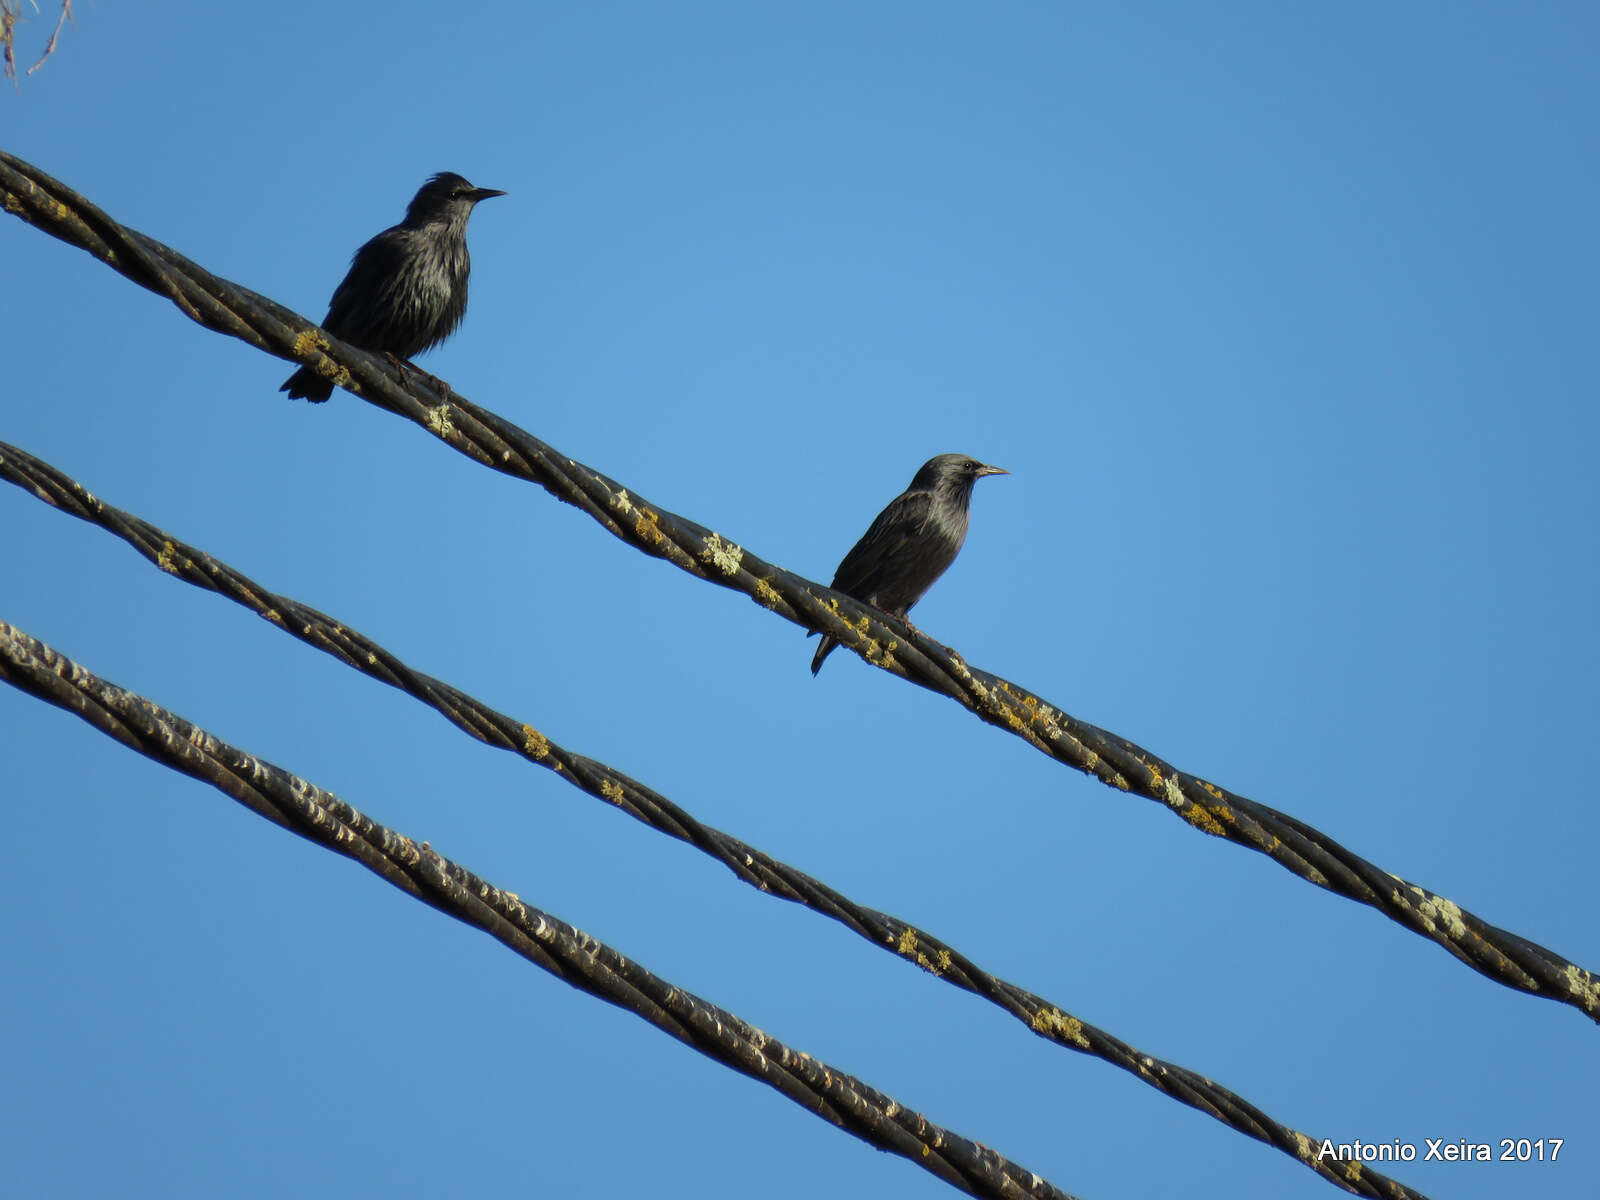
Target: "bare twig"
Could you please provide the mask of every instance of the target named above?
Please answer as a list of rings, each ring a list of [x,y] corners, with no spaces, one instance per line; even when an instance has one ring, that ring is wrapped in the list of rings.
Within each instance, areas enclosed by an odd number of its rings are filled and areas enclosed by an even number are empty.
[[[54,53],[57,46],[60,34],[65,23],[72,18],[72,0],[63,0],[61,11],[56,24],[39,59],[27,70],[26,75],[30,76],[41,67],[48,58]]]
[[[19,0],[0,0],[0,57],[3,61],[4,72],[16,88],[20,83],[17,70],[15,45],[16,27],[20,19]],[[57,47],[62,30],[68,20],[75,20],[72,10],[72,0],[62,0],[61,9],[54,27],[38,60],[23,73],[30,76],[36,71],[52,56]],[[36,0],[29,0],[35,12],[39,11]]]

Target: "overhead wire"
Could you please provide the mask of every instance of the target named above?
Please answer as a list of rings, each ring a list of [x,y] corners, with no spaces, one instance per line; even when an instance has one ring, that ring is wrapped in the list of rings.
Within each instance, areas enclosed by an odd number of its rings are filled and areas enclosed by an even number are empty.
[[[1277,1121],[1231,1090],[1192,1070],[1147,1054],[1039,996],[986,971],[944,941],[900,918],[858,904],[828,885],[718,829],[706,825],[660,793],[604,763],[570,751],[530,724],[498,711],[453,686],[417,670],[346,623],[276,592],[153,524],[112,505],[54,467],[16,447],[0,441],[0,477],[56,508],[119,537],[159,569],[186,583],[222,595],[305,643],[432,707],[472,737],[552,771],[571,785],[665,834],[692,845],[723,864],[748,885],[826,915],[879,947],[917,964],[937,978],[991,1001],[1046,1040],[1109,1062],[1169,1096],[1291,1156],[1326,1180],[1354,1194],[1398,1200],[1420,1200],[1420,1194],[1360,1163],[1337,1161],[1319,1153],[1322,1141]]]
[[[483,932],[569,985],[630,1012],[719,1063],[770,1086],[796,1104],[875,1147],[904,1158],[960,1190],[997,1200],[1073,1200],[1066,1192],[990,1148],[936,1124],[860,1080],[769,1035],[727,1011],[655,975],[607,945],[482,878],[421,843],[380,824],[320,787],[226,742],[138,694],[106,682],[81,665],[8,623],[0,621],[0,680],[70,712],[131,749],[212,786],[264,818],[324,848],[355,861],[401,891]]]
[[[560,453],[520,427],[456,394],[442,395],[375,356],[346,345],[284,306],[211,274],[166,245],[119,224],[83,197],[16,156],[0,151],[0,189],[5,209],[31,225],[88,252],[141,286],[168,298],[193,320],[281,357],[313,367],[355,395],[418,424],[454,449],[498,471],[537,483],[553,495],[580,508],[620,540],[706,580],[740,592],[770,611],[806,629],[829,634],[873,664],[952,699],[1057,760],[1118,789],[1157,801],[1198,830],[1257,851],[1308,882],[1366,905],[1438,945],[1481,974],[1506,986],[1567,1004],[1600,1024],[1600,982],[1592,972],[1515,933],[1498,928],[1432,891],[1384,870],[1296,818],[1181,770],[1127,739],[1072,716],[1028,689],[966,663],[957,652],[884,613],[776,566],[707,527],[660,508],[615,481]]]

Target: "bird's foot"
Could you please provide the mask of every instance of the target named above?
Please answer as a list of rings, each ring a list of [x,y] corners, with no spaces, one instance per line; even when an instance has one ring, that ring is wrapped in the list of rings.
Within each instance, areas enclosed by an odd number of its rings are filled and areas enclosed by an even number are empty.
[[[448,383],[419,367],[415,364],[392,353],[385,352],[385,357],[403,376],[419,378],[432,389],[447,399],[455,394]]]

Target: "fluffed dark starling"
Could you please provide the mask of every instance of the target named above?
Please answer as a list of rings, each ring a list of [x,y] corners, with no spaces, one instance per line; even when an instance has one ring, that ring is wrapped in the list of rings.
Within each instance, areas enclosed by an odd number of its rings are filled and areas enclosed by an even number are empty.
[[[358,250],[345,277],[335,291],[322,325],[329,333],[360,348],[406,361],[448,337],[460,325],[466,310],[470,261],[465,236],[468,219],[478,201],[506,194],[498,190],[475,187],[459,175],[443,171],[431,177],[414,196],[401,223],[376,235]],[[334,384],[310,366],[302,366],[279,388],[293,397],[321,403],[329,398]]]
[[[974,484],[979,477],[1010,473],[961,454],[942,454],[931,459],[919,469],[906,491],[890,502],[839,565],[831,586],[900,620],[955,560],[965,540],[969,523],[969,504]],[[825,634],[810,666],[814,676],[838,642]]]

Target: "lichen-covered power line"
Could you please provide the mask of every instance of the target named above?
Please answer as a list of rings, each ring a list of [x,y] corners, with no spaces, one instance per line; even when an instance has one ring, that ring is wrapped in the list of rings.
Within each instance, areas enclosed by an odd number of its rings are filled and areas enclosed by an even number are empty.
[[[130,279],[168,298],[195,321],[285,358],[315,367],[371,403],[414,421],[457,450],[496,470],[537,483],[562,501],[575,504],[621,540],[702,578],[734,590],[801,627],[830,635],[876,665],[954,699],[991,724],[1010,731],[1042,752],[1113,787],[1158,801],[1195,828],[1265,854],[1301,878],[1378,910],[1500,984],[1571,1005],[1600,1024],[1600,983],[1593,974],[1546,948],[1488,923],[1445,898],[1384,870],[1295,818],[1182,771],[1128,740],[1069,715],[1020,685],[970,666],[949,648],[874,609],[776,566],[694,522],[654,506],[613,480],[568,458],[517,426],[459,396],[441,397],[416,380],[404,380],[378,358],[338,342],[287,308],[209,273],[157,241],[120,225],[77,193],[14,156],[0,152],[0,185],[6,210],[57,238],[84,249]]]
[[[0,441],[0,476],[54,507],[118,536],[160,569],[192,585],[218,593],[314,647],[428,705],[475,738],[551,770],[567,782],[657,830],[701,849],[750,885],[828,916],[881,948],[915,962],[937,978],[991,1001],[1047,1040],[1113,1064],[1160,1091],[1290,1155],[1328,1181],[1352,1193],[1389,1200],[1422,1200],[1419,1194],[1361,1164],[1331,1162],[1316,1153],[1320,1140],[1280,1123],[1227,1088],[1187,1068],[1152,1057],[1023,988],[988,973],[940,939],[892,915],[860,905],[820,881],[710,826],[647,786],[598,761],[567,750],[544,733],[409,665],[347,624],[271,590],[210,555],[93,494],[58,469],[15,447]]]
[[[1070,1195],[991,1149],[937,1125],[861,1081],[770,1036],[723,1009],[656,976],[603,943],[484,880],[421,844],[373,821],[329,792],[224,742],[139,695],[110,684],[27,634],[0,620],[0,679],[77,715],[96,728],[142,754],[211,785],[263,817],[327,849],[354,860],[400,890],[485,933],[567,983],[642,1018],[705,1055],[771,1087],[795,1103],[879,1149],[899,1155],[962,1191],[999,1200],[1073,1200]]]

